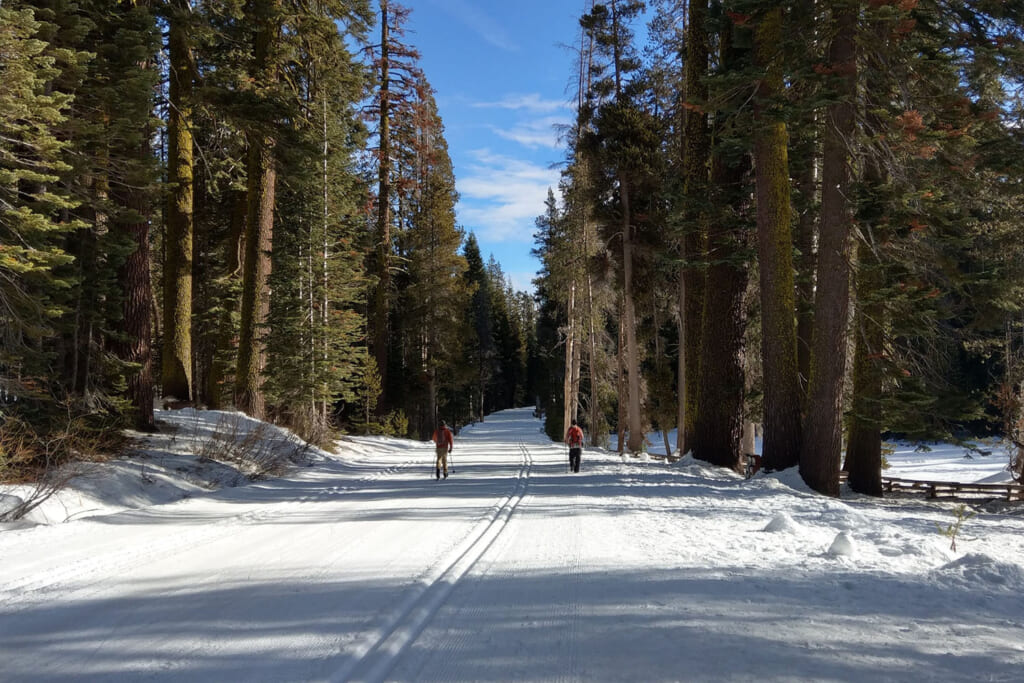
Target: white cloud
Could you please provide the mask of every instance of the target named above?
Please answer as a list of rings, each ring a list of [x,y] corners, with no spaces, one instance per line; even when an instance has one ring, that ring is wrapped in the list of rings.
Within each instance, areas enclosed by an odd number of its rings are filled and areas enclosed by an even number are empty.
[[[569,109],[569,104],[563,101],[542,99],[540,95],[536,93],[521,95],[508,95],[498,102],[476,102],[472,106],[478,108],[493,108],[515,110],[525,110],[538,113],[546,113]]]
[[[503,138],[516,142],[529,148],[545,147],[556,149],[561,147],[559,127],[567,124],[564,118],[551,116],[532,121],[520,122],[510,129],[506,129],[495,126],[491,127],[494,133]]]
[[[464,173],[457,177],[457,188],[460,194],[459,219],[461,224],[490,242],[532,243],[535,218],[543,213],[548,190],[556,188],[559,180],[559,171],[511,157],[492,153],[488,150],[477,150],[473,153],[474,161]],[[500,261],[501,255],[495,254]]]
[[[537,277],[537,272],[518,271],[518,272],[505,273],[511,280],[513,288],[517,292],[521,291],[530,292],[534,291],[533,279]]]

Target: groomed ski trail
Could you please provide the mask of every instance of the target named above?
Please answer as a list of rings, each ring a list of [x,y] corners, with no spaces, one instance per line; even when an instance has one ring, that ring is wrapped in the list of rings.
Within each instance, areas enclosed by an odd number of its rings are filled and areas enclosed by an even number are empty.
[[[942,506],[821,498],[772,476],[749,479],[687,459],[674,463],[585,449],[580,474],[566,473],[566,448],[545,438],[529,409],[500,412],[456,435],[454,475],[435,481],[432,443],[382,439],[346,439],[343,457],[325,459],[286,477],[166,505],[0,534],[0,683],[303,681],[653,681],[734,682],[1019,680],[1024,660],[1021,586],[1024,544],[1020,517],[980,513],[971,518],[966,554],[954,555],[934,528],[950,518]],[[856,555],[836,554],[828,550],[839,532],[855,538]]]

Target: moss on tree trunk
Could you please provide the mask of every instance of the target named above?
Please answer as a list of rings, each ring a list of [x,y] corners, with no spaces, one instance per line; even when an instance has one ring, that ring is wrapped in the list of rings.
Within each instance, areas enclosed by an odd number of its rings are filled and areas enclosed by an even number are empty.
[[[193,207],[193,151],[192,118],[193,68],[185,15],[189,10],[187,2],[178,1],[169,28],[169,107],[167,127],[168,137],[168,174],[171,186],[167,209],[163,293],[163,332],[161,381],[164,395],[187,401],[192,398],[192,348],[191,327],[192,305]]]

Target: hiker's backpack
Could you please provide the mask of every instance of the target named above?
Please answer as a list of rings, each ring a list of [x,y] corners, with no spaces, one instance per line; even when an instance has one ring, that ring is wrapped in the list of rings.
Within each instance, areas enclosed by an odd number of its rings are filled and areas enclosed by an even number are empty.
[[[575,425],[570,428],[569,432],[568,445],[571,447],[578,447],[582,446],[583,436],[582,429],[577,425]]]

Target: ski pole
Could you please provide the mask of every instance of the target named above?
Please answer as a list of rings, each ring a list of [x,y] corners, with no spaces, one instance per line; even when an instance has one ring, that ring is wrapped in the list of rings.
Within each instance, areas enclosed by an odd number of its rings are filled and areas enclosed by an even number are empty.
[[[454,474],[454,466],[453,451],[449,451],[448,454],[449,467],[449,471]]]

